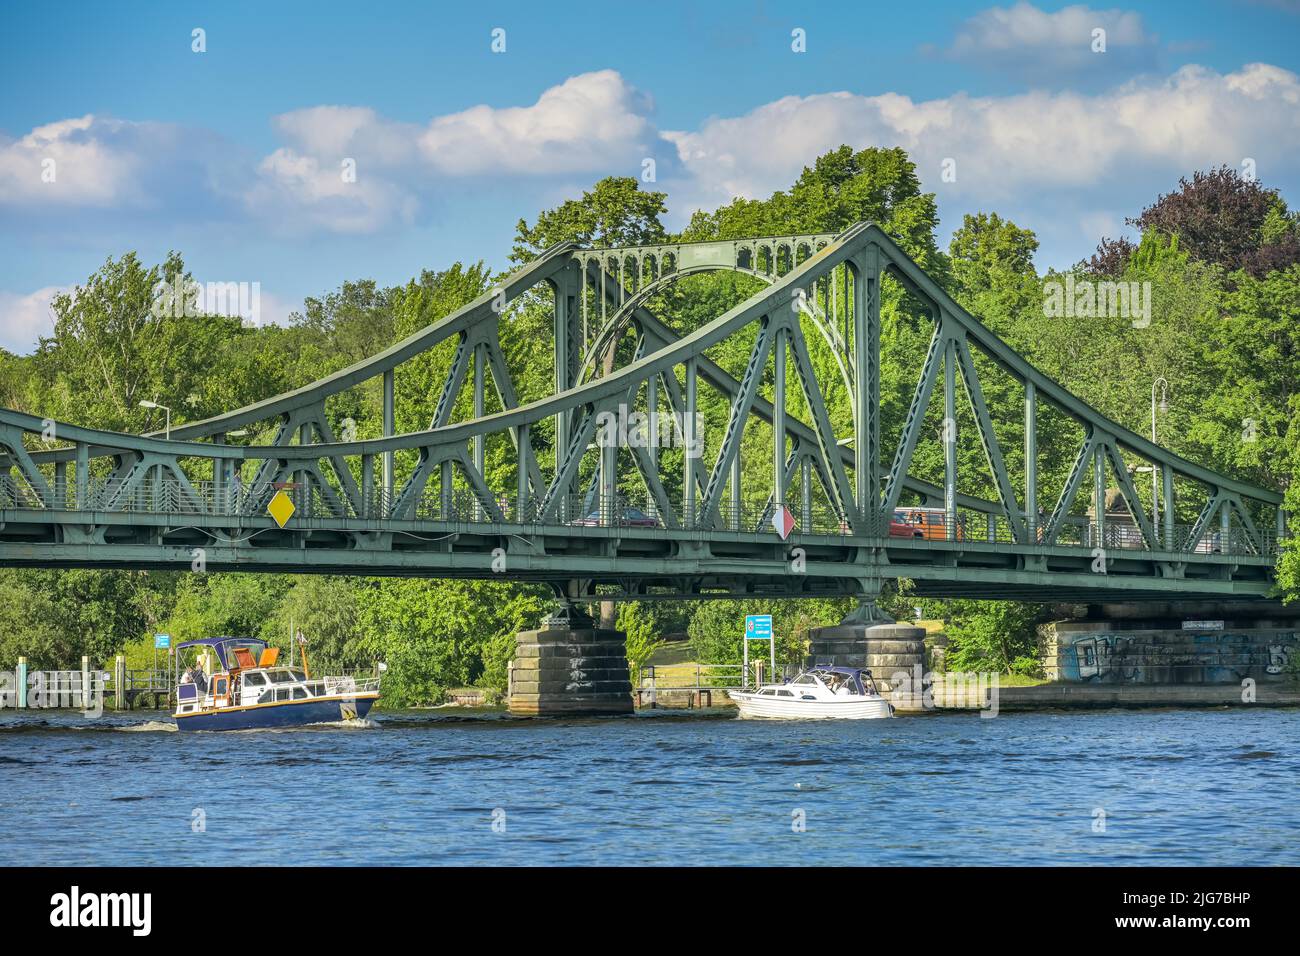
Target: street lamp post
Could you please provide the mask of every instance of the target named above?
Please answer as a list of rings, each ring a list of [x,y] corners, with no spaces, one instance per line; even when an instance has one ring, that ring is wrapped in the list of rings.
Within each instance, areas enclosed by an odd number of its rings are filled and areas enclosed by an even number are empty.
[[[146,400],[139,401],[139,407],[147,409],[157,409],[164,410],[166,415],[165,436],[170,441],[170,422],[171,408],[152,401]]]
[[[1157,403],[1156,396],[1158,387],[1160,392],[1159,411],[1168,412],[1168,398],[1169,386],[1167,380],[1162,376],[1152,382],[1151,395],[1151,439],[1153,444],[1157,443],[1156,417],[1157,411]],[[1159,467],[1153,460],[1151,469],[1153,489],[1153,527],[1159,527],[1160,516],[1159,489],[1158,475],[1160,471]]]

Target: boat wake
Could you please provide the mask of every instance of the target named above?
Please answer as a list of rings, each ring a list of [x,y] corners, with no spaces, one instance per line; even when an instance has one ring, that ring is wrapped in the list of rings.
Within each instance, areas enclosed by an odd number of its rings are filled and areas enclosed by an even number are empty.
[[[306,726],[317,728],[334,728],[352,730],[377,730],[382,726],[379,722],[365,718],[357,719],[317,722]]]
[[[143,723],[117,726],[110,729],[126,732],[178,732],[177,724],[160,721],[150,720]]]

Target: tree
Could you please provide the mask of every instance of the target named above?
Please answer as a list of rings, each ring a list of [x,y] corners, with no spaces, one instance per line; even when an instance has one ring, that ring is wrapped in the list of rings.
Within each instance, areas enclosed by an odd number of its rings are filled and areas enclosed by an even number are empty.
[[[160,289],[172,290],[191,279],[179,254],[172,252],[163,263],[146,269],[133,252],[109,261],[73,292],[60,294],[51,302],[55,317],[54,335],[42,338],[34,357],[30,406],[45,414],[113,430],[138,431],[163,428],[162,412],[138,408],[142,399],[157,401],[174,409],[174,420],[214,412],[203,399],[204,383],[212,372],[211,357],[222,352],[225,341],[239,332],[240,319],[176,314],[179,309],[156,310]]]
[[[537,626],[547,602],[540,588],[479,581],[368,580],[359,589],[356,596],[361,635],[357,652],[389,663],[385,695],[387,705],[398,706],[438,703],[448,687],[473,684],[505,689],[507,663],[513,655],[515,633]]]
[[[948,602],[944,610],[945,632],[950,642],[944,660],[949,671],[1014,673],[1036,676],[1040,669],[1037,655],[1036,626],[1044,614],[1044,606],[1007,601],[956,600]]]
[[[665,193],[654,191],[644,192],[634,177],[608,177],[598,182],[578,200],[568,200],[554,209],[540,213],[531,227],[524,218],[519,220],[511,260],[520,264],[528,262],[547,248],[571,239],[584,246],[609,247],[649,244],[664,241],[666,234],[660,218],[666,212]]]
[[[713,212],[696,211],[682,236],[682,240],[725,239],[801,233],[837,233],[860,221],[875,222],[924,268],[942,278],[946,273],[946,263],[934,240],[939,218],[934,193],[922,193],[915,165],[903,149],[870,147],[856,152],[844,144],[816,158],[812,167],[806,167],[789,192],[778,191],[766,200],[737,199]]]
[[[625,646],[629,672],[634,680],[638,671],[663,644],[653,609],[644,602],[631,601],[618,604],[615,627],[626,635]]]
[[[1289,213],[1277,190],[1264,188],[1256,179],[1242,177],[1236,170],[1225,165],[1207,171],[1196,171],[1190,181],[1180,177],[1178,190],[1161,196],[1137,216],[1126,221],[1144,233],[1152,229],[1179,237],[1185,250],[1195,259],[1220,265],[1230,273],[1243,270],[1252,277],[1260,277],[1271,271],[1285,269],[1300,261],[1300,217]],[[1090,264],[1097,270],[1113,276],[1119,270],[1122,258],[1133,251],[1131,245],[1103,240]]]

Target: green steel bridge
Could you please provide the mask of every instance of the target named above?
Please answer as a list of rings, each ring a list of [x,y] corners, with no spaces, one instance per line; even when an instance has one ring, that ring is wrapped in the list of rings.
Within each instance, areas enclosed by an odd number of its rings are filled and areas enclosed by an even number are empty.
[[[0,566],[305,572],[507,579],[549,583],[562,604],[601,597],[858,596],[867,610],[885,580],[907,578],[922,595],[1085,601],[1263,597],[1269,593],[1285,517],[1280,494],[1208,470],[1111,421],[1043,375],[955,302],[877,226],[865,222],[836,235],[808,235],[625,248],[553,247],[468,305],[371,358],[295,391],[161,434],[125,435],[0,409]],[[908,305],[934,327],[898,441],[885,448],[881,434],[881,283],[887,275],[902,286]],[[648,309],[674,281],[718,269],[754,277],[759,292],[684,336]],[[502,348],[499,327],[522,302],[554,310],[554,342],[538,345],[536,360],[555,372],[552,394],[522,405]],[[444,343],[454,353],[428,429],[396,435],[394,408],[404,366]],[[1074,422],[1080,436],[1064,486],[1049,501],[1039,479],[1038,421],[1044,404]],[[383,436],[359,441],[335,432],[325,402],[367,383],[382,390]],[[992,371],[1011,384],[1024,409],[1012,426],[1024,441],[1020,467],[1009,469],[981,383]],[[976,432],[988,466],[984,498],[958,490],[958,380],[965,428]],[[912,473],[918,444],[933,438],[926,412],[942,389],[942,479],[926,482]],[[770,485],[757,500],[742,488],[741,451],[762,453]],[[727,399],[726,425],[702,435],[697,415],[702,387]],[[724,340],[751,342],[745,367],[732,374],[710,356]],[[852,428],[834,430],[826,399],[831,390],[852,405]],[[934,523],[923,532],[890,521],[897,509],[924,509]],[[488,452],[515,465],[507,488],[488,483]],[[271,445],[233,444],[232,437],[276,423]],[[266,509],[288,497],[295,511],[283,524]],[[452,421],[461,392],[472,393],[472,416]],[[802,398],[799,417],[788,411],[792,383]],[[676,450],[660,448],[664,421]]]

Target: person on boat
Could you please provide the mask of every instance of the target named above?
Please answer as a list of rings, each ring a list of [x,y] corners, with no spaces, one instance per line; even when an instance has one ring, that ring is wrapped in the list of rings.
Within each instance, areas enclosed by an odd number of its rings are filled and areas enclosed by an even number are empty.
[[[194,682],[193,666],[188,666],[182,675],[180,681],[181,684],[189,684]]]
[[[194,664],[193,675],[193,680],[201,693],[206,693],[207,685],[207,678],[202,666],[201,662]]]

